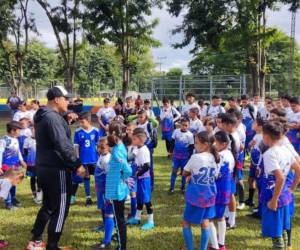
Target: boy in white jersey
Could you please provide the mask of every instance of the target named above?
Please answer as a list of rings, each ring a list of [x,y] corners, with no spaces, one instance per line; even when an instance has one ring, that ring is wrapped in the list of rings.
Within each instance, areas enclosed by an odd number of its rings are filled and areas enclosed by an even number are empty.
[[[209,117],[216,118],[219,113],[225,113],[225,110],[223,106],[221,106],[222,99],[218,96],[213,96],[212,98],[211,105],[207,106],[205,113],[205,117]]]
[[[106,135],[108,130],[109,123],[116,115],[116,114],[113,108],[109,106],[110,102],[110,100],[109,98],[105,98],[103,104],[104,102],[104,106],[98,110],[97,114],[99,126],[99,138],[100,138]]]
[[[205,129],[202,122],[198,117],[199,116],[199,112],[198,108],[191,108],[189,112],[189,119],[190,123],[189,130],[193,135],[199,134],[197,133],[204,131]]]
[[[188,117],[189,112],[191,108],[197,108],[199,111],[200,114],[200,108],[195,101],[195,95],[191,93],[188,93],[186,96],[186,98],[187,104],[186,104],[182,106],[181,115],[185,117]]]

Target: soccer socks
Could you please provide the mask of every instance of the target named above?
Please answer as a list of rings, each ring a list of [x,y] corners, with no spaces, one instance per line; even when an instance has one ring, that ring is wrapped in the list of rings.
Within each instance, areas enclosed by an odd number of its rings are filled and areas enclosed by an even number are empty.
[[[84,186],[86,197],[87,198],[91,198],[90,183],[90,179],[84,179]]]
[[[255,193],[255,189],[253,188],[249,188],[249,199],[248,200],[252,202],[253,202],[253,198]]]
[[[175,186],[176,178],[177,178],[177,174],[172,171],[170,182],[170,189],[173,190],[174,190]]]
[[[210,227],[210,239],[212,248],[217,249],[219,249],[218,240],[216,228],[214,224],[214,222],[210,222],[209,229]]]
[[[203,229],[202,227],[201,231],[200,242],[200,250],[207,250],[210,234],[210,228],[205,228]]]
[[[106,217],[105,220],[105,227],[104,242],[102,242],[106,245],[110,244],[111,242],[111,240],[115,224],[114,226],[114,219],[111,217]]]
[[[154,224],[154,219],[153,212],[152,214],[148,214],[148,223],[150,223]]]
[[[12,186],[10,190],[11,198],[12,200],[16,198],[16,186]]]
[[[194,250],[193,242],[193,238],[192,231],[190,227],[183,227],[183,233],[185,244],[187,250]]]
[[[229,217],[228,222],[230,226],[231,227],[235,226],[236,222],[236,212],[230,212],[229,210]]]
[[[185,190],[186,177],[184,176],[182,176],[181,179],[181,190]],[[173,187],[173,189],[174,189],[174,188]]]
[[[137,210],[136,212],[135,219],[139,221],[141,220],[141,218],[142,210]]]
[[[135,218],[137,209],[137,198],[135,197],[131,197],[131,205],[130,216],[133,218]]]
[[[224,220],[220,221],[218,221],[218,243],[223,246],[225,245],[225,241],[226,229],[226,221]]]

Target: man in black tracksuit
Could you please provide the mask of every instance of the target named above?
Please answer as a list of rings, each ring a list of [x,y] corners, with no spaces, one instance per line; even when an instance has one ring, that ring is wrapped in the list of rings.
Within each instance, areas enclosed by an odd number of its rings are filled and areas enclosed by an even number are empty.
[[[68,102],[68,93],[62,86],[55,86],[49,90],[47,94],[48,102],[47,106],[40,108],[37,112],[34,118],[35,132],[37,144],[37,156],[36,160],[38,180],[41,186],[43,193],[43,204],[38,213],[32,232],[33,236],[27,247],[28,250],[35,249],[41,249],[45,246],[42,240],[42,234],[48,222],[48,240],[46,250],[59,250],[58,244],[69,209],[72,186],[71,175],[72,171],[77,171],[77,175],[84,176],[84,170],[79,159],[75,155],[73,144],[71,140],[71,132],[68,123],[61,113],[67,112]],[[72,118],[69,114],[68,118]]]

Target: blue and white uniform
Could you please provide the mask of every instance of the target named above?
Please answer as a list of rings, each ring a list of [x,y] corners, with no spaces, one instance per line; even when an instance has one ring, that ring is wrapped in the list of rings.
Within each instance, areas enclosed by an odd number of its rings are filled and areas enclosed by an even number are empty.
[[[300,152],[300,129],[289,129],[289,130],[286,134],[286,135],[294,147],[297,153],[299,154]],[[296,113],[292,112],[288,117],[288,124],[300,124],[300,112]]]
[[[195,108],[197,108],[199,111],[199,115],[201,112],[201,110],[199,106],[198,106],[195,102],[191,104],[187,103],[183,105],[181,111],[181,115],[185,117],[189,117],[188,116],[190,109]]]
[[[278,207],[276,211],[270,210],[267,206],[268,202],[272,199],[276,181],[276,177],[274,176],[273,171],[280,170],[284,176],[286,178],[290,171],[291,165],[295,162],[295,158],[291,152],[284,146],[277,145],[270,148],[263,154],[264,166],[264,172],[261,191],[260,200],[262,204],[262,232],[263,236],[268,237],[277,238],[282,236],[284,230],[289,230],[291,226],[290,220],[291,221],[289,205],[292,200],[292,196],[289,190],[286,182],[285,182],[278,200]]]
[[[203,110],[204,116],[209,116],[213,118],[217,118],[218,114],[220,113],[224,113],[226,112],[223,106],[219,105],[215,106],[211,105],[208,106],[207,105],[204,112]]]
[[[108,154],[103,154],[99,156],[96,166],[95,171],[94,178],[95,176],[95,189],[97,197],[97,206],[99,210],[104,210],[105,208],[105,188],[106,178],[106,174],[108,171],[109,163],[111,155],[110,153],[106,153]]]
[[[130,184],[129,186],[130,192],[132,192],[136,193],[137,191],[137,179],[136,174],[137,170],[137,166],[135,162],[135,158],[136,148],[135,146],[129,146],[127,147],[128,155],[128,162],[130,165],[132,170],[132,174],[130,178],[129,179]]]
[[[195,120],[190,119],[190,123],[189,130],[193,135],[195,135],[203,131],[205,131],[205,127],[203,125],[202,121],[200,119],[196,118]]]
[[[21,153],[25,161],[24,150],[24,144],[25,140],[27,137],[31,137],[32,136],[32,132],[30,128],[24,128],[26,129],[21,129],[20,134],[18,137],[19,145]]]
[[[256,170],[259,163],[259,161],[261,156],[261,152],[259,146],[261,144],[263,137],[262,139],[262,134],[256,134],[253,139],[255,142],[254,146],[252,148],[250,153],[251,159],[250,169],[249,176],[253,178],[256,178]]]
[[[24,142],[24,150],[27,150],[26,161],[25,159],[27,166],[27,175],[31,177],[32,177],[36,176],[36,172],[34,168],[33,170],[32,167],[36,167],[36,139],[32,137],[27,137]]]
[[[143,204],[151,202],[151,186],[150,169],[149,169],[142,175],[137,177],[137,203],[139,204]],[[150,153],[148,147],[145,145],[141,147],[135,147],[133,154],[135,155],[135,162],[137,169],[138,173],[140,168],[143,168],[144,164],[148,164],[150,165],[151,158],[150,157]]]
[[[220,219],[224,217],[225,210],[227,205],[229,204],[232,192],[232,187],[233,173],[235,165],[235,160],[230,150],[227,149],[220,152],[219,151],[220,158],[220,162],[218,165],[218,174],[216,180],[217,191],[216,200],[216,214],[215,218]]]
[[[175,141],[173,153],[173,167],[174,169],[183,168],[187,163],[190,157],[190,151],[189,147],[194,144],[194,138],[193,134],[189,131],[184,131],[186,132],[181,131],[181,129],[176,129],[173,134],[171,138]]]
[[[246,138],[245,147],[247,150],[250,142],[253,138],[255,134],[255,132],[252,128],[253,123],[256,118],[257,114],[257,108],[254,106],[253,105],[254,110],[252,113],[250,112],[249,107],[242,108],[241,110],[243,117],[243,121],[242,121],[246,128]]]
[[[19,168],[20,161],[24,161],[19,147],[19,143],[17,138],[11,137],[7,135],[0,139],[0,166],[2,166],[2,171],[6,171],[11,168],[18,170]]]
[[[175,126],[175,123],[181,116],[177,109],[173,107],[171,107],[167,108],[163,107],[160,112],[160,123],[162,135],[162,139],[167,141],[171,141],[172,139],[172,134],[174,130]]]
[[[98,118],[100,118],[104,126],[107,126],[112,119],[116,117],[116,114],[113,108],[111,107],[106,107],[108,108],[103,107],[99,109],[96,115],[97,115]],[[99,130],[99,136],[100,138],[104,136],[106,136],[106,130],[105,132],[104,128],[100,127]]]
[[[186,190],[185,197],[185,208],[183,216],[184,220],[192,224],[200,224],[206,219],[211,219],[215,217],[215,204],[216,200],[217,190],[215,179],[218,174],[218,168],[213,155],[207,152],[193,154],[185,167],[184,166],[184,171],[191,173],[191,179]]]

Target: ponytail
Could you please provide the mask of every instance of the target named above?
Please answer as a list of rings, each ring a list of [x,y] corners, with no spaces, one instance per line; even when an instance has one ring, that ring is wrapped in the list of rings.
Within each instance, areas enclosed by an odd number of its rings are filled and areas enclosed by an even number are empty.
[[[214,157],[216,163],[219,163],[220,161],[220,157],[214,145],[213,146],[215,139],[213,135],[208,133],[207,131],[204,131],[199,133],[196,136],[201,143],[207,143],[209,146],[209,151]]]
[[[237,169],[238,159],[238,152],[235,141],[232,135],[230,134],[228,134],[228,136],[231,142],[230,146],[231,150],[232,153],[234,158],[235,164],[233,174],[233,176],[236,176]]]

